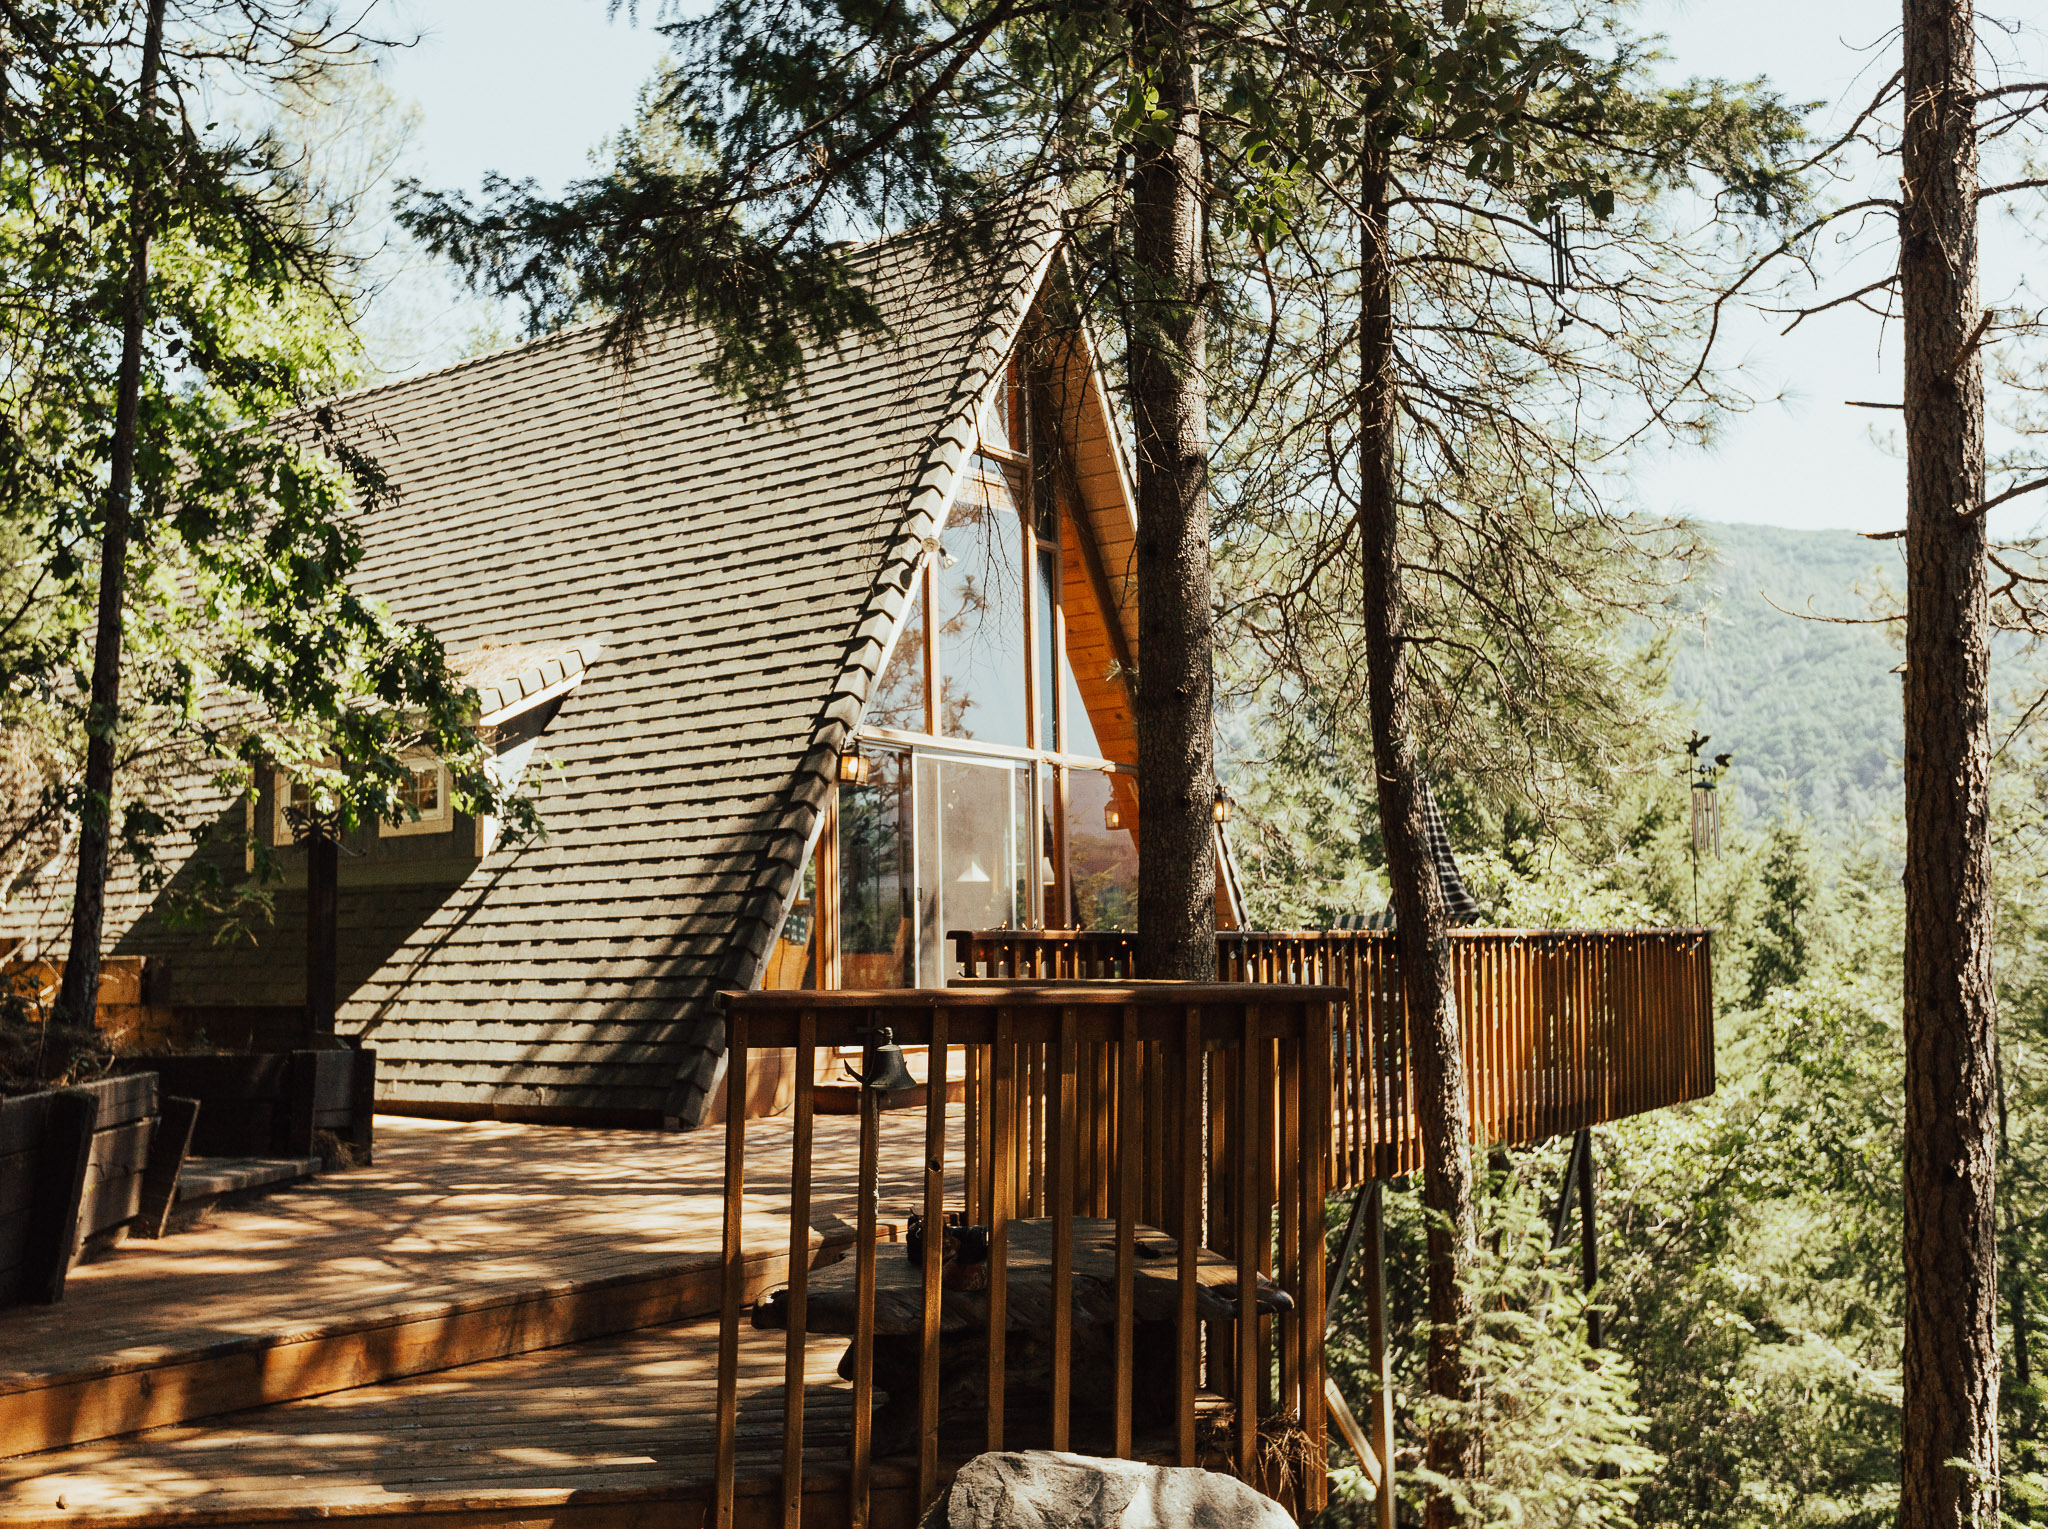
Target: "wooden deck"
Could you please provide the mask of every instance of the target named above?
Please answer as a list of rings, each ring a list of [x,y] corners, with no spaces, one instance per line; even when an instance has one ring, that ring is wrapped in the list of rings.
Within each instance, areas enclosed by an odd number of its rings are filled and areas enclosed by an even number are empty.
[[[682,1135],[388,1119],[380,1124],[378,1166],[316,1181],[77,1271],[66,1303],[0,1316],[0,1526],[278,1526],[330,1519],[462,1529],[511,1523],[601,1529],[710,1522],[718,1324],[715,1320],[723,1132]],[[748,1329],[741,1343],[736,1525],[781,1524],[783,1333]],[[846,1340],[822,1336],[807,1345],[805,1524],[847,1523],[852,1389],[834,1373]],[[882,1116],[882,1206],[886,1236],[922,1195],[923,1111]],[[856,1119],[817,1118],[814,1220],[854,1214]],[[767,1224],[786,1192],[787,1122],[769,1119],[750,1126],[749,1208]],[[914,1523],[917,1461],[881,1459],[873,1465],[870,1529]],[[946,1474],[980,1447],[968,1429],[943,1438]],[[1044,1444],[1029,1419],[1015,1419],[1012,1444]],[[780,1282],[779,1261],[764,1253],[759,1286]]]
[[[296,1525],[315,1518],[448,1529],[517,1524],[583,1529],[687,1529],[710,1522],[717,1324],[712,1320],[649,1330],[548,1350],[52,1453],[0,1461],[0,1527],[63,1525],[73,1529]],[[748,1334],[740,1351],[740,1433],[734,1497],[737,1526],[780,1525],[782,1333]],[[805,1523],[826,1529],[847,1522],[851,1389],[832,1373],[845,1339],[808,1345]],[[871,1529],[907,1529],[915,1520],[916,1459],[877,1459],[872,1474]],[[956,1433],[944,1439],[945,1476],[979,1449],[974,1438]],[[1015,1446],[1047,1443],[1013,1424]],[[1166,1459],[1166,1440],[1149,1453]]]
[[[595,1340],[232,1416],[0,1463],[0,1525],[271,1524],[332,1517],[456,1525],[517,1522],[594,1524],[700,1523],[709,1502],[716,1344],[716,1320]],[[781,1335],[765,1333],[742,1349],[742,1494],[779,1519]],[[843,1343],[813,1345],[808,1405],[817,1419],[815,1458],[820,1499],[830,1499],[835,1474],[843,1481],[850,1394],[831,1372]]]
[[[722,1171],[720,1133],[673,1134],[390,1119],[381,1122],[377,1166],[316,1179],[152,1244],[130,1244],[106,1260],[74,1270],[63,1304],[0,1312],[0,1456],[18,1455],[710,1314],[717,1311]],[[751,1294],[786,1279],[787,1122],[767,1119],[750,1129],[762,1169],[748,1184]],[[846,1118],[818,1122],[820,1178],[812,1225],[852,1215],[856,1121]],[[885,1116],[886,1214],[920,1196],[921,1119]],[[813,1238],[814,1257],[852,1234],[843,1224]]]

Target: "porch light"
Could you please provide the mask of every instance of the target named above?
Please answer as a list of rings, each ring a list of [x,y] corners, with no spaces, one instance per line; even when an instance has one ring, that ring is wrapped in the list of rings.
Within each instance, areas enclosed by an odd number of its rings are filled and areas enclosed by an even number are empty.
[[[1215,787],[1212,808],[1213,819],[1218,825],[1228,823],[1234,806],[1234,798],[1220,782]]]
[[[1121,829],[1123,825],[1120,810],[1113,798],[1105,804],[1104,815],[1105,828],[1112,831]]]
[[[843,784],[861,785],[866,783],[870,772],[870,761],[856,744],[845,749],[838,755],[838,780]]]

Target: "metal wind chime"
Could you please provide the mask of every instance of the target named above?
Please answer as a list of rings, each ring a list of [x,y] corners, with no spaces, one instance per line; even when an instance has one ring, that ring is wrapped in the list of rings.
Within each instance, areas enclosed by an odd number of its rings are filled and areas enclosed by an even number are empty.
[[[1701,760],[1701,753],[1711,738],[1695,731],[1687,743],[1694,914],[1698,919],[1698,870],[1701,856],[1710,850],[1716,860],[1721,857],[1721,813],[1718,787],[1732,760],[1731,752],[1714,755],[1710,762]]]

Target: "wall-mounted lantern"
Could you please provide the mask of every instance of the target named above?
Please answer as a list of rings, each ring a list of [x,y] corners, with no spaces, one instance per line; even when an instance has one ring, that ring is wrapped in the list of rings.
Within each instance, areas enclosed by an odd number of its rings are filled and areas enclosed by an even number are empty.
[[[838,755],[838,778],[841,783],[859,786],[867,782],[870,771],[870,761],[857,745],[850,745]]]
[[[1219,825],[1227,823],[1230,819],[1234,806],[1234,799],[1225,787],[1219,782],[1214,789],[1212,812],[1214,820]]]
[[[1120,830],[1123,826],[1121,812],[1113,798],[1105,804],[1104,813],[1104,824],[1106,829],[1113,831]]]

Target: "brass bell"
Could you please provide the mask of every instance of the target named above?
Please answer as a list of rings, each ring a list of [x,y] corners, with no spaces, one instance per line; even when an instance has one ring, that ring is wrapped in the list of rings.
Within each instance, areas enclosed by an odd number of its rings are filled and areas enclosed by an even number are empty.
[[[904,1061],[902,1048],[893,1041],[893,1031],[888,1027],[877,1027],[864,1055],[864,1068],[860,1073],[848,1068],[849,1074],[866,1088],[885,1094],[913,1088],[917,1086]]]

